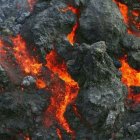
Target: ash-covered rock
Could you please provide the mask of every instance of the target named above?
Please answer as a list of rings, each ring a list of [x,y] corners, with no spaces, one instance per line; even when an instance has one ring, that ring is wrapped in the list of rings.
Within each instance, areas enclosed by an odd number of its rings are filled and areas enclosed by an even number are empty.
[[[6,138],[3,140],[8,140],[8,138],[10,139],[23,132],[24,134],[32,132],[32,133],[38,129],[39,129],[40,125],[42,128],[42,123],[43,111],[49,104],[49,97],[47,101],[39,95],[35,94],[31,94],[15,91],[17,92],[5,93],[0,96],[0,138]]]
[[[136,52],[130,52],[128,55],[128,61],[130,65],[131,66],[135,69],[140,70],[140,50]]]
[[[9,78],[7,74],[1,65],[0,66],[0,90],[6,87],[8,87],[9,81],[10,83]]]
[[[78,109],[80,113],[82,118],[86,120],[86,121],[89,125],[96,133],[92,132],[90,139],[92,139],[92,136],[96,134],[96,139],[103,138],[107,140],[112,137],[112,133],[113,134],[115,130],[114,126],[117,127],[116,121],[117,122],[121,122],[122,117],[120,116],[125,112],[124,103],[124,98],[127,91],[126,90],[124,86],[121,82],[120,79],[120,75],[118,71],[115,67],[112,60],[109,56],[106,51],[107,45],[106,47],[105,42],[101,41],[102,42],[98,42],[91,45],[83,44],[77,48],[76,47],[74,53],[73,51],[72,60],[69,60],[68,63],[69,64],[69,61],[72,61],[71,65],[69,65],[68,66],[69,70],[73,76],[77,75],[78,80],[82,87],[78,96],[76,103]],[[76,68],[73,66],[77,66]],[[85,135],[84,138],[86,137]]]
[[[123,39],[122,46],[125,50],[128,55],[128,61],[129,65],[135,69],[139,70],[140,68],[140,38],[133,35],[126,35]]]
[[[24,78],[21,85],[25,87],[34,86],[36,82],[35,78],[31,76],[28,76],[24,77]]]
[[[133,140],[137,139],[136,140],[140,138],[140,130],[139,132],[140,128],[139,130],[140,126],[140,117],[139,119],[140,111],[140,105],[138,104],[136,104],[132,106],[130,104],[130,107],[127,107],[127,111],[124,116],[122,122],[123,122],[122,129],[119,131],[122,131],[117,134],[120,135],[120,134],[124,136],[120,138],[123,140]]]
[[[91,44],[101,40],[105,41],[108,47],[108,51],[112,53],[112,52],[116,54],[121,53],[120,42],[120,41],[122,37],[126,32],[126,28],[123,22],[123,19],[117,6],[112,0],[106,0],[108,1],[102,0],[87,0],[81,11],[81,15],[79,20],[80,24],[78,38],[79,38],[79,42],[91,43]]]
[[[140,38],[133,35],[128,34],[127,33],[123,39],[122,46],[125,50],[125,51],[129,52],[127,51],[136,51],[140,50]]]
[[[54,48],[53,44],[55,43],[58,38],[66,37],[68,33],[70,33],[74,24],[76,23],[76,16],[70,11],[65,12],[61,11],[67,7],[67,4],[61,1],[53,0],[48,2],[47,1],[48,7],[42,11],[38,13],[34,13],[30,19],[26,21],[22,30],[22,34],[24,38],[28,41],[28,43],[34,44],[38,47],[35,47],[44,55],[45,52],[49,50]],[[36,6],[37,8],[37,5]]]
[[[23,24],[25,20],[29,15],[30,14],[27,0],[4,0],[0,1],[0,35],[10,35],[19,33],[21,26],[21,24]]]

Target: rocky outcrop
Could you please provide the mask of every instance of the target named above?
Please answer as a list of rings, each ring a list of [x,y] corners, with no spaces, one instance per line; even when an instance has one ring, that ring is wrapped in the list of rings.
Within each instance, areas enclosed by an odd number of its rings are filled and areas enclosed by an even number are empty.
[[[105,1],[101,0],[95,1],[97,0],[90,0],[86,1],[81,12],[81,15],[79,21],[80,22],[79,33],[78,38],[79,36],[79,40],[80,44],[82,42],[93,44],[92,43],[103,40],[104,41],[105,41],[108,47],[107,48],[109,52],[114,53],[116,54],[121,52],[120,43],[120,41],[122,37],[126,32],[126,28],[123,22],[123,19],[117,6],[112,0]]]

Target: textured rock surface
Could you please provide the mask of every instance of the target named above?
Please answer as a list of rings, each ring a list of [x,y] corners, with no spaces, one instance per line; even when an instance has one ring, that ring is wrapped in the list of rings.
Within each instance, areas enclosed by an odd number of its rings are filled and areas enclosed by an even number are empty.
[[[135,68],[136,69],[140,69],[140,57],[139,59],[140,55],[140,38],[133,35],[127,35],[123,38],[122,45],[122,46],[125,50],[128,55],[128,61],[131,67]]]
[[[118,118],[121,120],[122,119],[118,117],[119,115],[124,113],[125,109],[124,108],[124,96],[126,92],[126,91],[123,85],[121,84],[118,71],[117,70],[113,64],[113,62],[106,52],[106,47],[105,42],[101,41],[94,44],[90,45],[83,44],[77,48],[78,53],[79,53],[75,59],[73,56],[75,63],[69,67],[70,71],[73,75],[77,74],[79,78],[78,80],[81,81],[85,76],[84,82],[81,82],[82,86],[76,103],[78,109],[81,115],[86,121],[91,128],[97,132],[90,132],[94,134],[91,134],[89,139],[92,139],[92,136],[95,135],[97,139],[103,138],[101,139],[107,139],[111,138],[111,136],[115,129],[113,126],[116,126],[115,122],[118,121]],[[74,74],[75,70],[73,70],[74,66],[78,66],[77,64],[79,64],[79,70],[80,69],[79,73]],[[83,59],[79,61],[78,57],[82,58]],[[98,133],[98,132],[102,132],[103,133]]]
[[[79,36],[81,37],[80,42],[84,42],[91,43],[91,44],[98,41],[106,41],[106,43],[108,46],[108,50],[114,53],[118,53],[119,50],[120,52],[119,43],[121,38],[125,33],[126,29],[122,19],[123,19],[119,11],[119,10],[115,4],[112,0],[105,1],[101,0],[95,1],[97,0],[88,0],[85,4],[82,10],[80,20]]]
[[[22,23],[23,25],[24,20],[30,15],[29,8],[26,0],[1,0],[0,3],[0,35],[9,35],[18,33],[20,29],[21,25]]]
[[[34,47],[37,51],[37,55],[43,58],[51,49],[55,49],[59,54],[66,61],[69,72],[72,76],[80,85],[80,91],[77,99],[74,105],[70,105],[67,109],[65,115],[70,125],[76,133],[76,140],[109,140],[113,139],[120,140],[134,140],[139,138],[140,118],[139,120],[140,108],[125,108],[124,105],[127,92],[126,87],[120,82],[121,75],[117,69],[122,65],[114,58],[109,57],[115,53],[121,55],[122,53],[122,47],[129,55],[129,63],[132,63],[133,67],[138,67],[139,58],[137,54],[140,49],[140,39],[130,35],[123,35],[126,33],[126,29],[119,11],[116,5],[110,0],[39,0],[31,14],[29,11],[29,7],[26,0],[0,0],[0,35],[4,36],[7,35],[16,34],[20,32],[26,41],[31,52]],[[61,127],[57,123],[49,128],[44,127],[43,122],[43,116],[44,109],[46,110],[50,101],[50,94],[43,90],[38,90],[33,86],[27,86],[36,81],[30,77],[25,77],[21,76],[20,82],[12,88],[7,89],[8,91],[0,93],[0,139],[5,140],[15,139],[19,140],[24,138],[24,136],[29,134],[33,140],[58,140],[58,137],[56,133],[56,128]],[[63,8],[67,7],[67,4],[79,6],[81,11],[81,16],[79,19],[80,26],[77,35],[77,41],[79,44],[75,43],[73,48],[65,37],[71,32],[73,26],[76,22],[76,16],[70,11],[62,12]],[[14,84],[14,82],[9,83],[7,75],[4,69],[0,67],[0,88],[8,85],[6,84]],[[64,140],[71,140],[71,137],[61,128]],[[14,70],[9,67],[7,67],[13,75],[15,78]],[[136,94],[139,90],[139,87],[133,87]],[[23,79],[22,87],[24,85],[24,91],[21,91],[21,83]],[[48,78],[46,81],[50,80],[48,75],[44,78]]]
[[[57,40],[58,39],[62,39],[60,38],[65,37],[66,39],[67,34],[71,32],[72,28],[76,21],[76,16],[70,11],[66,12],[62,12],[62,9],[66,8],[68,6],[63,2],[55,0],[53,0],[49,2],[46,2],[47,8],[42,11],[38,13],[33,14],[33,15],[30,19],[26,21],[22,30],[22,34],[25,39],[29,42],[34,44],[34,45],[38,46],[37,48],[43,55],[47,49],[47,51],[54,48],[54,45],[53,45]]]
[[[3,88],[7,87],[9,83],[9,79],[8,76],[2,66],[0,64],[0,90]]]
[[[15,91],[17,92],[10,92],[5,93],[0,96],[0,118],[0,138],[4,140],[8,140],[11,139],[17,135],[17,138],[19,133],[23,133],[24,134],[28,133],[28,131],[32,131],[32,133],[36,130],[37,126],[39,130],[40,125],[42,128],[42,115],[44,108],[48,106],[49,102],[49,99],[48,102],[37,94],[30,94],[19,92]]]
[[[131,66],[136,69],[139,70],[140,70],[140,50],[136,52],[130,52],[128,55],[128,59],[130,66]]]
[[[127,34],[124,38],[122,44],[122,45],[126,51],[135,51],[140,50],[140,38],[138,37],[133,36],[135,35],[131,35]]]

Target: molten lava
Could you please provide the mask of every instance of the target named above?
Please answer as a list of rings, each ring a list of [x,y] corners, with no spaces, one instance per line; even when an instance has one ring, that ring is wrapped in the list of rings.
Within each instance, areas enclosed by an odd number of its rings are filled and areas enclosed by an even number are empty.
[[[38,75],[41,71],[42,64],[38,63],[34,58],[30,56],[26,47],[26,43],[25,42],[19,34],[17,37],[13,38],[10,39],[13,41],[13,45],[14,55],[16,59],[18,64],[19,64],[21,68],[25,73],[34,75]]]
[[[27,0],[28,2],[29,7],[32,12],[34,6],[37,1],[38,0]]]
[[[121,60],[120,60],[122,64],[122,68],[121,66],[120,70],[122,73],[122,82],[126,85],[128,86],[129,96],[128,94],[128,99],[134,100],[136,102],[140,102],[140,93],[138,94],[133,93],[133,91],[131,89],[132,86],[136,87],[134,86],[140,87],[140,71],[134,69],[130,67],[127,61],[127,59],[125,55]],[[128,33],[130,34],[134,34],[132,35],[139,36],[140,38],[140,23],[139,19],[140,15],[140,10],[130,10],[126,5],[121,3],[117,0],[115,0],[113,1],[117,4],[124,19],[125,24],[128,26]],[[132,27],[134,26],[137,31],[136,32],[131,29],[131,25]]]
[[[66,64],[62,58],[57,54],[55,50],[53,50],[46,56],[46,60],[47,62],[46,67],[50,69],[54,74],[58,75],[59,78],[63,81],[64,81],[64,89],[63,86],[59,89],[59,85],[58,83],[54,83],[52,87],[53,91],[53,94],[51,100],[51,104],[48,109],[46,113],[47,114],[48,112],[55,116],[60,125],[69,133],[73,135],[74,135],[74,131],[72,131],[67,121],[64,116],[64,114],[68,105],[70,105],[76,98],[78,94],[79,88],[78,83],[73,80],[67,71],[67,67]]]
[[[136,95],[132,93],[130,87],[133,86],[138,86],[139,88],[140,84],[140,71],[134,69],[129,66],[126,60],[126,57],[125,57],[120,60],[122,64],[122,68],[121,66],[120,70],[122,73],[122,82],[126,85],[128,86],[129,90],[130,94],[129,92],[128,98],[130,99],[133,99],[135,101],[140,102],[140,95]]]
[[[80,10],[72,6],[69,6],[64,9],[62,9],[62,12],[72,11],[77,17],[77,21],[73,28],[72,27],[72,31],[67,35],[67,38],[71,45],[73,45],[75,41],[76,37],[75,39],[76,35],[76,32],[79,26],[79,18],[78,18],[80,14]]]
[[[122,73],[122,82],[128,86],[128,87],[133,86],[140,86],[140,71],[136,70],[129,66],[129,65],[126,60],[126,58],[122,58],[124,59],[121,59],[122,67],[121,66],[120,70]]]
[[[71,33],[68,34],[67,38],[71,44],[72,46],[74,44],[75,40],[75,35],[77,30],[79,26],[79,25],[78,21],[74,26]]]
[[[118,6],[122,15],[124,19],[125,24],[128,24],[128,19],[129,21],[128,16],[128,7],[124,4],[120,3],[118,0],[114,0],[114,1]]]
[[[38,62],[36,58],[31,55],[28,51],[26,43],[19,34],[15,37],[11,37],[11,41],[13,42],[13,55],[15,58],[17,63],[20,67],[23,72],[27,75],[29,74],[33,75],[36,79],[36,84],[38,88],[45,88],[52,93],[50,104],[48,108],[45,113],[46,117],[45,119],[46,125],[48,125],[48,121],[47,121],[50,115],[50,119],[56,119],[53,121],[57,121],[62,128],[68,133],[72,135],[72,139],[73,138],[75,137],[75,133],[71,128],[66,119],[64,114],[65,114],[67,107],[74,102],[78,94],[79,88],[79,86],[77,82],[73,80],[69,73],[68,74],[67,66],[64,60],[59,56],[55,50],[53,50],[48,54],[46,56],[46,65],[45,65],[51,72],[50,78],[50,82],[43,80],[44,78],[42,75],[44,65]],[[67,37],[70,43],[73,45],[75,41],[75,36],[79,23],[77,18],[77,22],[74,26],[71,32]],[[64,10],[64,12],[71,10],[74,14],[79,15],[79,10],[71,6]],[[36,0],[28,0],[29,5],[31,10],[33,9],[33,5],[35,4]],[[0,39],[0,54],[5,53],[7,52],[3,50],[3,43]],[[62,139],[62,135],[60,129],[56,129],[59,139]],[[25,140],[30,140],[29,136],[25,137]],[[47,72],[46,75],[48,74]]]
[[[57,128],[56,131],[58,136],[60,140],[62,140],[62,135],[60,129]]]
[[[123,17],[125,25],[126,24],[128,28],[128,33],[131,34],[135,34],[135,35],[140,37],[140,31],[139,33],[140,27],[140,12],[139,8],[138,10],[130,10],[127,5],[123,4],[120,2],[118,1],[120,0],[113,0],[118,6]]]

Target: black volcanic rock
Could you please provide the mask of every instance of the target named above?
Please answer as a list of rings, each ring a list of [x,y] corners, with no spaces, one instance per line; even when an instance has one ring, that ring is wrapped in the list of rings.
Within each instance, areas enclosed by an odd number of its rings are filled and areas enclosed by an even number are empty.
[[[0,66],[0,90],[3,88],[8,87],[9,81],[10,83],[9,78],[7,74],[1,65]]]
[[[126,52],[127,50],[127,52],[130,51],[136,51],[140,50],[140,38],[133,35],[126,34],[124,38],[123,37],[122,45]]]
[[[16,92],[7,92],[0,96],[0,138],[6,137],[5,138],[4,140],[9,137],[10,140],[12,137],[17,135],[18,137],[18,134],[23,132],[25,134],[30,131],[34,131],[35,128],[40,126],[40,124],[42,128],[42,119],[43,115],[42,115],[44,108],[48,106],[49,104],[49,99],[48,102],[39,95],[37,94],[29,94],[21,92]]]
[[[136,52],[130,52],[128,55],[128,61],[131,66],[135,69],[140,70],[140,50]]]
[[[124,103],[124,99],[126,92],[126,90],[123,84],[121,83],[119,73],[118,71],[113,64],[112,60],[109,56],[106,51],[107,45],[106,47],[105,42],[101,41],[102,42],[98,42],[91,45],[83,44],[76,49],[75,49],[80,53],[74,56],[75,53],[73,53],[73,59],[75,60],[68,60],[70,61],[74,61],[73,65],[68,65],[69,70],[72,74],[73,75],[77,75],[77,80],[81,83],[82,87],[78,95],[78,97],[76,103],[78,109],[80,113],[82,118],[86,121],[93,130],[93,131],[89,139],[91,139],[93,135],[97,135],[97,139],[101,138],[105,140],[107,140],[112,137],[111,136],[114,130],[115,130],[114,125],[117,127],[117,126],[116,122],[119,121],[120,123],[122,118],[119,116],[125,112]],[[78,67],[77,72],[75,69]],[[96,134],[94,134],[94,131],[96,131]],[[80,82],[83,80],[85,82]]]
[[[122,37],[126,32],[126,28],[123,22],[123,19],[117,6],[112,0],[92,0],[88,0],[83,7],[83,8],[81,11],[81,15],[79,20],[80,22],[79,32],[78,36],[79,38],[79,42],[84,42],[89,44],[90,43],[91,44],[98,41],[105,41],[108,47],[108,51],[112,53],[112,52],[116,54],[118,53],[122,53],[119,51],[121,51],[119,43]]]
[[[21,24],[23,24],[25,20],[30,14],[28,5],[27,0],[1,0],[0,3],[0,35],[10,35],[19,33],[21,26]]]
[[[54,45],[57,39],[64,37],[66,38],[66,37],[71,31],[73,26],[76,22],[76,17],[71,11],[63,12],[61,10],[67,7],[66,3],[65,3],[61,1],[53,0],[49,2],[47,2],[48,6],[48,8],[47,8],[42,11],[38,13],[34,13],[30,19],[26,21],[26,22],[23,27],[22,32],[23,37],[26,39],[29,44],[33,44],[36,46],[37,50],[41,51],[42,54],[44,54],[46,50],[47,51],[54,48]],[[37,5],[36,6],[37,8]],[[41,10],[41,7],[40,8]]]

